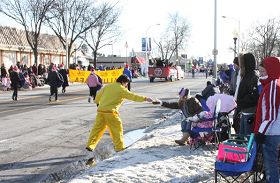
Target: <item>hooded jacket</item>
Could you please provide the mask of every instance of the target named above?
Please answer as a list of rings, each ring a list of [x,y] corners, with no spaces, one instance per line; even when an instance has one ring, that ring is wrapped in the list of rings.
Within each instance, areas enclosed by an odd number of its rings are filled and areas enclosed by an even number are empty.
[[[255,71],[256,67],[256,61],[254,57],[251,53],[247,53],[245,54],[240,56],[240,60],[239,58],[240,64],[241,79],[240,84],[238,89],[237,102],[237,107],[240,111],[245,112],[250,112],[254,113],[257,105],[259,96],[258,89],[258,80],[259,78],[257,72]]]
[[[280,123],[280,121],[278,118],[279,107],[280,101],[280,62],[279,58],[275,57],[268,57],[264,59],[264,68],[266,69],[268,77],[266,80],[261,80],[261,81],[263,88],[259,98],[257,112],[255,122],[254,131],[255,133],[259,132],[268,135],[270,134],[271,130],[276,132],[280,130],[280,124],[275,125],[273,124]],[[272,128],[273,125],[273,130]]]

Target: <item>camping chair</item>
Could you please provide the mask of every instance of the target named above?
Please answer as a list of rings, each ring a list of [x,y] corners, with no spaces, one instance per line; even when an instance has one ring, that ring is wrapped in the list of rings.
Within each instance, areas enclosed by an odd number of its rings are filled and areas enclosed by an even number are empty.
[[[221,131],[222,130],[215,127],[217,127],[216,122],[217,124],[218,115],[220,111],[221,104],[221,100],[219,99],[216,104],[214,112],[212,118],[203,120],[198,122],[200,123],[212,121],[212,127],[208,128],[205,128],[193,127],[190,134],[191,137],[189,141],[190,149],[193,150],[191,149],[195,150],[203,146],[210,144],[214,144],[214,149],[216,148],[216,144],[219,143],[219,139],[218,138],[217,133]],[[209,150],[211,150],[210,147],[206,146]]]
[[[253,176],[254,182],[256,181],[257,177],[257,173],[255,165],[255,163],[257,152],[257,146],[255,141],[254,140],[254,134],[252,133],[249,140],[246,145],[233,142],[225,142],[220,144],[217,159],[215,163],[215,183],[217,183],[218,179],[218,175],[219,176],[229,183],[231,182],[244,182]],[[240,180],[238,181],[238,179],[242,179]]]

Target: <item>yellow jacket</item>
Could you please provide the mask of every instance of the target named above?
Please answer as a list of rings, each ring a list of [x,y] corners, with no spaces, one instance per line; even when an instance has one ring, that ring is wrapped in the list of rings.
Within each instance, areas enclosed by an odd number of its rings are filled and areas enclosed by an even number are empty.
[[[128,89],[121,85],[121,83],[117,82],[116,83],[112,83],[107,85],[104,87],[99,91],[98,91],[95,99],[95,103],[99,105],[98,107],[98,111],[101,112],[118,112],[119,109],[125,98],[126,99],[131,100],[137,102],[142,102],[146,100],[146,98],[145,96],[141,96],[131,92]]]

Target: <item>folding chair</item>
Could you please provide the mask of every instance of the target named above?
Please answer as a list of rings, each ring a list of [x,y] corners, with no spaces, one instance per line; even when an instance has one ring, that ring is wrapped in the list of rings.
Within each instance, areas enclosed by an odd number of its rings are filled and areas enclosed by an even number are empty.
[[[215,163],[215,183],[217,183],[218,179],[218,175],[219,176],[229,183],[239,182],[243,182],[247,181],[250,177],[254,177],[253,178],[254,183],[257,179],[257,171],[255,165],[256,158],[257,152],[257,146],[255,141],[254,140],[254,136],[255,135],[251,134],[250,138],[246,145],[247,146],[245,146],[241,144],[230,142],[226,142],[220,145],[228,145],[223,149],[225,153],[218,154],[217,159]],[[224,155],[224,157],[218,157],[222,154]]]

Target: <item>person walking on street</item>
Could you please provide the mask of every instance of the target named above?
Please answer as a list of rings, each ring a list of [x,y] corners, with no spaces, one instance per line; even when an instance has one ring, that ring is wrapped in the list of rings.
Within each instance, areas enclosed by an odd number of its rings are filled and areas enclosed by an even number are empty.
[[[99,86],[102,86],[102,83],[100,83],[97,75],[95,74],[94,69],[95,68],[91,68],[91,72],[87,79],[87,81],[86,81],[89,88],[89,95],[88,100],[89,104],[91,101],[91,97],[94,101],[95,99],[98,88],[100,89]]]
[[[256,135],[256,142],[262,145],[263,150],[264,160],[265,178],[267,183],[274,183],[279,182],[279,171],[278,160],[279,156],[280,136],[280,109],[279,111],[280,103],[280,60],[276,57],[266,57],[260,65],[259,69],[260,73],[260,81],[262,85],[263,89],[260,95],[258,102],[256,115],[254,127],[254,132]]]
[[[13,88],[13,92],[12,99],[16,101],[17,101],[18,93],[18,88],[20,84],[19,71],[18,67],[16,66],[14,66],[12,71],[10,73],[11,87]]]
[[[125,73],[126,77],[127,75],[130,80],[127,87],[130,92],[131,87],[132,77],[132,73],[129,68],[129,65],[127,64],[126,63],[123,73],[124,75]]]
[[[62,88],[62,93],[65,93],[66,91],[66,87],[69,86],[67,72],[67,70],[63,68],[65,67],[61,64],[60,66],[59,64],[59,71],[58,72],[62,75],[63,79],[64,83],[63,81]]]
[[[115,152],[121,151],[125,149],[123,131],[122,121],[119,115],[119,109],[125,98],[126,99],[131,100],[137,102],[142,102],[146,101],[149,102],[153,102],[152,98],[139,95],[132,92],[128,91],[127,86],[130,80],[127,76],[123,74],[117,79],[115,83],[108,84],[99,91],[96,96],[95,101],[98,107],[96,119],[92,129],[89,136],[86,148],[89,151],[93,151],[96,147],[98,143],[103,135],[107,127],[108,127],[114,146]]]
[[[63,84],[64,80],[63,82],[63,77],[61,75],[57,70],[56,66],[53,65],[51,69],[51,72],[50,70],[48,74],[47,83],[48,83],[50,87],[50,91],[49,102],[51,102],[53,94],[54,96],[55,94],[55,101],[59,100],[58,99],[58,87],[59,87]]]
[[[256,69],[256,61],[254,56],[250,53],[243,54],[241,54],[239,58],[240,66],[240,72],[241,79],[238,91],[237,100],[237,108],[241,113],[240,125],[239,134],[241,138],[248,135],[252,133],[253,129],[253,120],[255,113],[258,101],[259,96],[258,87],[258,81],[259,77],[255,69]]]

